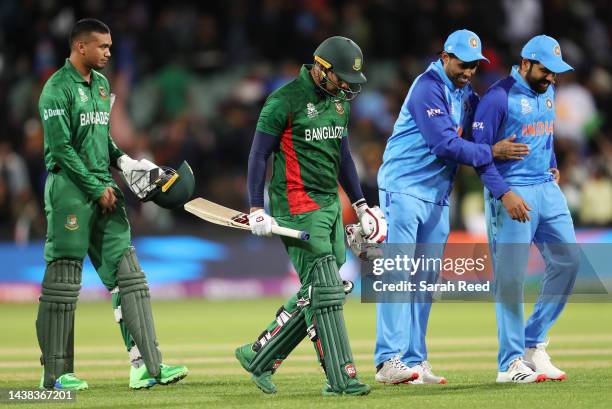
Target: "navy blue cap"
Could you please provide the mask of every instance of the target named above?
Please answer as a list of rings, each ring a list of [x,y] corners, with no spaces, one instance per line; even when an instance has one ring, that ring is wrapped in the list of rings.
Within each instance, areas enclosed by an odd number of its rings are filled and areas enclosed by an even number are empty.
[[[470,62],[478,60],[484,60],[489,64],[489,60],[482,55],[481,42],[479,38],[474,32],[464,29],[458,30],[449,35],[444,45],[444,51],[451,53],[458,57],[461,60],[465,62]]]
[[[522,49],[521,54],[523,58],[537,61],[544,65],[549,70],[555,73],[561,73],[573,70],[573,67],[563,61],[559,43],[552,37],[544,35],[538,35],[529,40]]]

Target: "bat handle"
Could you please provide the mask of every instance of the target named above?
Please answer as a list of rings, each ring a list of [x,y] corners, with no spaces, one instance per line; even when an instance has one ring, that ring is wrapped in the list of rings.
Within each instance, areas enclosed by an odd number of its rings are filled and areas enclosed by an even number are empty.
[[[289,228],[283,227],[276,225],[272,225],[272,233],[278,235],[287,237],[294,238],[305,241],[309,240],[310,234],[306,231],[302,231]]]

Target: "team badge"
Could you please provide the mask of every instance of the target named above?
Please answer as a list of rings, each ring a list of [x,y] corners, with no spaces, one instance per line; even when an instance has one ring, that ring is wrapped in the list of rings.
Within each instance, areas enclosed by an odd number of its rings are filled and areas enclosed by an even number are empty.
[[[318,112],[314,104],[310,102],[306,105],[307,112],[307,116],[311,119],[314,118],[318,116]]]
[[[546,105],[547,109],[552,109],[553,107],[553,103],[551,99],[549,98],[547,98],[546,101]]]
[[[469,40],[469,45],[473,48],[477,48],[478,46],[478,41],[476,37],[475,36],[471,36]]]
[[[108,97],[105,90],[103,86],[99,86],[99,94],[102,99],[107,99]]]
[[[355,71],[360,71],[362,67],[362,63],[361,58],[355,58],[354,63],[352,67]]]
[[[66,218],[65,227],[68,231],[69,230],[73,231],[78,229],[79,227],[77,217],[76,215],[68,215]]]
[[[561,56],[561,50],[559,45],[555,45],[554,49],[553,50],[554,54],[557,56]]]
[[[353,364],[352,363],[348,363],[350,364],[345,365],[344,369],[347,374],[349,377],[350,378],[354,378],[357,374],[356,370]]]
[[[339,115],[343,115],[345,111],[344,112],[344,108],[341,102],[337,101],[335,103],[335,107],[337,112]]]

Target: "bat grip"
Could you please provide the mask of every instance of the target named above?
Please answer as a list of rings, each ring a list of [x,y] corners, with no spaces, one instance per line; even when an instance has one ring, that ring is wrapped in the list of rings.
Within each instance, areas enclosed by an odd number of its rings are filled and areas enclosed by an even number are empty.
[[[272,233],[278,235],[287,237],[294,238],[305,241],[309,240],[310,234],[306,231],[302,231],[289,228],[283,227],[276,225],[272,225]]]

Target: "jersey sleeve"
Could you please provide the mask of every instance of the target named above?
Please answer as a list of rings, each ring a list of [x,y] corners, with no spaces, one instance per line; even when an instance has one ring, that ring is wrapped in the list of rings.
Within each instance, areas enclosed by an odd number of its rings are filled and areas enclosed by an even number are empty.
[[[109,158],[111,166],[117,168],[117,159],[125,154],[116,144],[112,138],[110,131],[110,126],[109,124],[108,143]],[[106,85],[106,89],[107,95],[111,96],[110,109],[109,113],[112,115],[112,111],[114,100],[114,95],[111,95],[110,84],[106,78],[101,74],[99,74],[105,83]]]
[[[499,129],[503,126],[507,117],[507,95],[501,87],[493,88],[484,95],[478,106],[474,115],[474,121],[472,125],[472,136],[475,142],[492,146],[495,142],[495,138]],[[476,170],[484,185],[495,198],[499,198],[510,189],[493,162],[476,168]]]
[[[109,131],[108,136],[108,144],[109,156],[110,164],[116,168],[117,168],[117,159],[125,154],[120,148],[118,148],[116,144],[112,138]]]
[[[444,95],[442,87],[432,81],[421,80],[415,85],[408,103],[408,109],[415,121],[431,152],[440,158],[455,161],[459,163],[476,167],[492,162],[493,158],[490,146],[482,144],[478,144],[462,139],[458,134],[452,121]]]
[[[103,193],[105,186],[90,173],[72,146],[70,118],[70,105],[69,98],[62,89],[52,89],[53,93],[48,90],[44,91],[39,101],[39,109],[46,141],[50,153],[54,160],[68,176],[86,195],[91,200],[97,200]]]
[[[341,159],[339,173],[339,182],[352,203],[364,198],[355,164],[352,157],[349,145],[348,136],[342,138],[341,145]]]
[[[250,207],[264,207],[264,192],[267,160],[278,144],[279,139],[273,135],[267,134],[256,130],[252,143],[248,160],[247,184]]]
[[[267,99],[262,109],[257,123],[256,130],[271,135],[280,136],[286,128],[288,124],[287,122],[290,114],[290,105],[284,98],[273,96]]]

